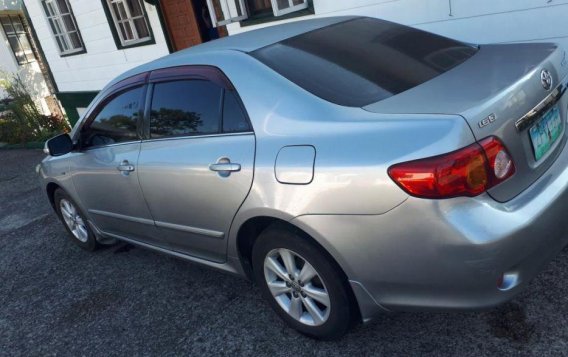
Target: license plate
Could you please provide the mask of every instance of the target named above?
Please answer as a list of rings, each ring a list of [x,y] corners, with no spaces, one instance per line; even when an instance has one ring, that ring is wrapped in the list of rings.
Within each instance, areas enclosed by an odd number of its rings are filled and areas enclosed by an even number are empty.
[[[563,130],[563,124],[559,108],[556,106],[543,115],[529,131],[532,144],[536,160],[537,162],[546,155],[560,136]]]

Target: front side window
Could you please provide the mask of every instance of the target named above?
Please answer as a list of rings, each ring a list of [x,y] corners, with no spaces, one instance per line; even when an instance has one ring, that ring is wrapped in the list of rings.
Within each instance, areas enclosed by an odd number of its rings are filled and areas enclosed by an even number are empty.
[[[183,80],[178,81],[159,83],[155,84],[152,99],[150,117],[150,138],[156,138],[214,134],[220,132],[222,88],[212,82],[201,80]]]
[[[1,16],[0,21],[5,34],[14,55],[19,65],[22,65],[34,61],[35,59],[27,34],[23,25],[22,17],[15,15],[8,15],[6,16]]]
[[[62,55],[84,52],[84,45],[75,20],[70,7],[68,0],[42,0],[43,7],[49,23],[49,25],[57,43],[59,50]]]
[[[84,148],[106,145],[138,140],[137,129],[137,125],[139,117],[140,105],[143,94],[143,87],[139,87],[127,91],[117,95],[108,101],[91,122],[82,129],[81,136],[81,146]]]
[[[119,40],[122,47],[153,41],[148,19],[144,9],[143,0],[104,0],[112,19],[113,25],[113,29]]]

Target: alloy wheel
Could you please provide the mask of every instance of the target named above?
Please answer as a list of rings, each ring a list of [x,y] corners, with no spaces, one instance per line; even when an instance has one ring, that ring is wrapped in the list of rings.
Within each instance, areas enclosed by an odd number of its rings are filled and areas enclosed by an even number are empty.
[[[312,265],[300,255],[288,249],[280,248],[271,250],[266,256],[264,262],[264,275],[269,290],[276,301],[287,314],[296,320],[308,326],[319,326],[325,323],[329,317],[331,305],[329,294],[321,277]]]
[[[68,200],[64,198],[60,200],[60,210],[64,221],[66,225],[69,229],[74,237],[78,240],[83,243],[87,242],[88,238],[88,231],[84,220],[79,213],[79,212],[75,205]]]

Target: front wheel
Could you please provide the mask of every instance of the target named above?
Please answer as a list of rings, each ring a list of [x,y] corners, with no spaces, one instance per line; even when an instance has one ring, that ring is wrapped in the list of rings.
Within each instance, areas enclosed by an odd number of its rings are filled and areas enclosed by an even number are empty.
[[[73,242],[82,248],[89,251],[93,251],[98,247],[98,243],[94,234],[89,226],[85,217],[75,202],[70,197],[67,193],[60,189],[57,189],[54,194],[54,200],[56,211],[63,223]]]
[[[289,230],[280,228],[268,228],[258,239],[253,248],[253,267],[255,279],[261,289],[264,296],[272,307],[285,322],[298,331],[311,337],[328,340],[339,338],[348,331],[352,324],[353,312],[347,282],[336,263],[316,245],[307,239]]]

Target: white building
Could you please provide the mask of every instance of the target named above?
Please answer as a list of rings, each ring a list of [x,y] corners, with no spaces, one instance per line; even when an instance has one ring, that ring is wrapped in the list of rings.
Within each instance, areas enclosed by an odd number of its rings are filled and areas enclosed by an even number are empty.
[[[76,120],[79,113],[109,80],[130,68],[180,49],[192,46],[219,36],[229,35],[278,23],[324,16],[356,15],[373,16],[413,26],[472,43],[493,43],[527,41],[558,41],[568,48],[568,0],[299,0],[23,0],[58,88],[58,97],[63,104],[71,121]]]
[[[536,41],[548,41],[561,43],[568,49],[568,0],[348,0],[318,0],[308,1],[304,0],[303,3],[313,15],[308,15],[301,18],[328,16],[356,15],[376,17],[412,26],[471,43],[494,43]],[[242,20],[228,24],[228,33],[232,34],[282,22],[300,19],[295,17],[287,20],[270,22],[249,26],[243,26],[251,17],[245,15]],[[246,4],[247,0],[211,0],[215,2],[225,2],[230,5],[235,2]],[[278,11],[276,4],[284,2],[273,0],[274,14]],[[266,0],[248,1],[248,3],[271,3]],[[289,0],[291,4],[303,2]]]
[[[2,77],[19,76],[28,89],[38,108],[44,114],[59,113],[58,103],[54,96],[55,88],[49,74],[45,62],[41,57],[37,42],[26,19],[25,12],[21,0],[6,0],[0,2],[0,28],[2,44],[0,44],[0,69]],[[7,97],[7,93],[0,88],[0,98]]]

